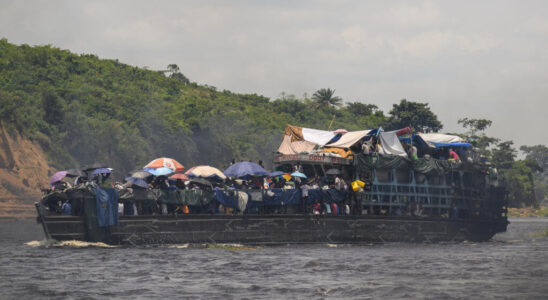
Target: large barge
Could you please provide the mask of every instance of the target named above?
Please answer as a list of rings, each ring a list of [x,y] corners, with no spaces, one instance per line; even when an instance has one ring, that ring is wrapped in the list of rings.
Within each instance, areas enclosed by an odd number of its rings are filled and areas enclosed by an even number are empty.
[[[486,177],[488,167],[484,164],[455,162],[431,157],[412,159],[400,155],[355,153],[351,159],[324,153],[279,153],[273,158],[276,170],[287,172],[299,168],[311,178],[325,176],[328,170],[339,169],[341,177],[366,179],[370,184],[365,188],[347,192],[331,188],[317,189],[251,189],[239,190],[217,189],[209,191],[199,190],[136,190],[130,194],[86,186],[46,195],[36,206],[39,220],[42,224],[46,237],[58,240],[100,241],[115,244],[218,243],[268,244],[307,243],[432,242],[447,241],[487,241],[497,233],[507,231],[506,193],[504,188],[491,183]],[[98,192],[104,194],[106,190],[119,195],[115,202],[142,207],[153,207],[149,214],[116,216],[114,226],[101,226],[105,205],[97,196]],[[309,209],[310,205],[317,202],[352,206],[351,212],[313,214]],[[67,200],[72,203],[73,215],[59,215],[51,208],[51,203]],[[162,214],[158,208],[163,205],[185,205],[193,208],[190,213],[176,213]],[[211,205],[234,208],[231,213],[212,213]]]

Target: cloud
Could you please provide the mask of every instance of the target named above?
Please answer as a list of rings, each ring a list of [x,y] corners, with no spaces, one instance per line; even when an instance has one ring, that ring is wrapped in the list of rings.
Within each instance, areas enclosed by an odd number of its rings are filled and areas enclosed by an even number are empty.
[[[537,129],[548,127],[548,121],[542,112],[548,111],[548,74],[548,22],[544,14],[548,7],[545,1],[532,1],[525,5],[513,1],[461,2],[411,1],[313,1],[293,2],[215,1],[193,2],[165,1],[153,3],[145,1],[100,1],[86,2],[66,1],[46,2],[0,1],[0,35],[15,43],[48,44],[82,53],[93,53],[105,58],[117,58],[122,62],[162,70],[168,63],[176,63],[191,80],[238,92],[252,92],[276,98],[282,91],[296,95],[311,94],[319,88],[332,87],[347,101],[365,101],[376,104],[386,111],[401,98],[428,102],[448,130],[458,131],[457,119],[463,117],[483,117],[495,121],[491,133],[505,139],[513,139],[519,144],[548,144],[548,135]]]

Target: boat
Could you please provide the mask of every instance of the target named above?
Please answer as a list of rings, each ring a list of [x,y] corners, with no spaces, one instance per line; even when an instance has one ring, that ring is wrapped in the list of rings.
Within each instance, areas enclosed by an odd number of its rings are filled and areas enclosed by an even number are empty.
[[[496,233],[505,232],[507,227],[507,193],[504,188],[486,178],[490,165],[472,160],[461,162],[425,156],[414,160],[382,141],[388,140],[395,144],[394,131],[388,135],[364,132],[344,141],[348,146],[372,138],[378,139],[384,153],[362,153],[356,152],[347,157],[331,152],[322,151],[330,146],[317,147],[318,143],[327,142],[314,140],[314,150],[308,145],[308,152],[296,153],[284,146],[303,142],[302,138],[292,142],[287,130],[284,141],[273,160],[274,168],[282,172],[301,171],[311,178],[324,176],[330,172],[355,180],[348,191],[333,188],[317,189],[289,189],[279,188],[234,190],[225,188],[188,190],[135,189],[130,194],[111,188],[102,188],[93,184],[86,184],[78,187],[46,194],[36,205],[38,220],[42,225],[46,238],[58,240],[76,240],[136,245],[195,243],[287,244],[302,243],[360,243],[393,242],[489,241]],[[150,207],[147,214],[118,215],[118,203],[127,206],[138,204],[140,213]],[[313,213],[308,205],[319,202],[327,206],[331,203],[338,204],[332,212]],[[417,143],[429,144],[425,151],[431,153],[448,151],[439,142],[435,148],[425,137],[416,136]],[[54,205],[67,200],[72,203],[72,215],[59,214]],[[172,210],[166,214],[165,206],[176,207],[182,205],[190,207],[190,214]],[[225,208],[224,213],[216,211],[219,205]],[[343,206],[353,207],[344,213]],[[457,143],[448,143],[457,148]]]

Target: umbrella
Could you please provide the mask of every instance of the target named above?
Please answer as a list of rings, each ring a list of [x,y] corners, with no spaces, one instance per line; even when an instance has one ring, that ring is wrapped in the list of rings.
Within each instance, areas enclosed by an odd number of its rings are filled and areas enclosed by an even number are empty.
[[[291,176],[288,174],[282,174],[284,175],[280,175],[287,181],[291,180]]]
[[[145,166],[145,168],[151,168],[158,169],[164,167],[171,169],[174,172],[180,172],[184,170],[184,166],[175,160],[170,158],[166,158],[165,157],[161,158],[158,158],[152,161]]]
[[[212,187],[212,183],[207,180],[202,178],[192,178],[189,180],[192,184],[193,183],[199,184],[207,186]]]
[[[152,175],[159,176],[171,174],[174,172],[172,169],[166,167],[162,167],[154,170],[151,170],[150,172]]]
[[[57,172],[51,177],[49,182],[50,186],[53,186],[53,184],[63,179],[67,175],[67,171],[61,171]]]
[[[258,164],[252,162],[242,161],[244,162],[239,162],[232,165],[226,169],[224,173],[226,176],[233,177],[255,176],[268,175],[268,172]]]
[[[222,180],[226,179],[226,177],[219,169],[209,166],[205,165],[201,165],[192,168],[184,173],[190,177],[213,178],[217,177]]]
[[[148,186],[147,182],[140,178],[131,177],[127,177],[126,176],[125,181],[130,183],[134,186],[140,187],[143,188],[148,188]]]
[[[153,175],[151,172],[146,171],[142,170],[138,170],[130,173],[130,177],[142,179],[145,179]]]
[[[331,169],[330,169],[326,171],[326,175],[337,175],[341,174],[341,171],[338,169],[333,168]]]
[[[66,176],[69,177],[82,177],[87,175],[81,170],[79,169],[70,169],[65,172],[67,172]]]
[[[99,162],[96,162],[90,165],[87,165],[82,168],[82,170],[86,172],[96,169],[103,168],[107,168],[107,165],[103,163]]]
[[[292,177],[296,177],[307,178],[307,176],[303,173],[299,172],[295,172],[291,174]]]
[[[268,175],[271,177],[279,176],[285,174],[284,172],[280,171],[275,171],[271,173]]]
[[[93,170],[91,174],[92,175],[103,174],[107,174],[112,173],[112,169],[108,168],[98,168],[94,170]]]
[[[190,179],[187,175],[178,173],[179,174],[175,174],[169,177],[169,179],[175,180],[179,179],[180,180],[186,181]]]

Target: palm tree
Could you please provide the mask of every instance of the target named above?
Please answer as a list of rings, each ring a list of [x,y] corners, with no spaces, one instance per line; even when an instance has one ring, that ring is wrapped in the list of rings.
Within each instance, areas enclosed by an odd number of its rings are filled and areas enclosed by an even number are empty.
[[[312,99],[316,102],[317,107],[339,106],[343,105],[342,104],[342,99],[339,97],[334,97],[335,90],[332,90],[329,88],[325,89],[321,89],[317,91],[312,95]]]

